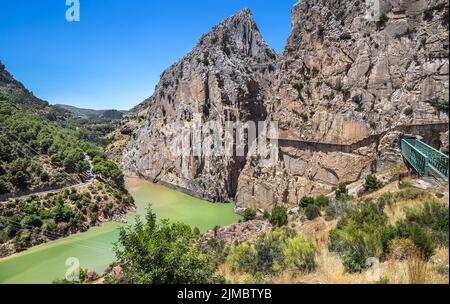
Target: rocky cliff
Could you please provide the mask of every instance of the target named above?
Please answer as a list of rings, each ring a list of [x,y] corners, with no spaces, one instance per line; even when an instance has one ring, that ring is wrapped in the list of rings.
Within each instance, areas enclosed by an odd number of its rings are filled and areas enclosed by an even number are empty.
[[[134,132],[124,153],[122,162],[124,169],[137,173],[153,181],[167,184],[212,201],[227,201],[235,198],[239,174],[245,165],[246,157],[217,157],[213,156],[179,157],[169,150],[177,139],[177,130],[191,123],[195,114],[201,115],[202,124],[211,121],[263,121],[267,118],[266,103],[272,77],[275,73],[277,54],[269,48],[262,38],[249,10],[244,10],[225,20],[201,38],[200,42],[190,53],[164,72],[153,96],[138,108],[147,107],[146,118]]]
[[[237,200],[239,206],[270,209],[277,204],[295,205],[301,197],[307,194],[317,194],[328,191],[341,182],[354,182],[373,172],[382,171],[401,159],[399,152],[399,139],[411,130],[404,131],[400,126],[419,125],[448,121],[448,70],[448,7],[446,1],[407,0],[403,1],[380,1],[378,16],[367,15],[369,10],[364,1],[302,0],[292,9],[292,32],[283,55],[280,59],[277,76],[271,100],[274,110],[269,119],[281,122],[281,139],[289,139],[279,147],[282,160],[277,166],[269,167],[261,166],[256,162],[249,162],[241,175]],[[411,135],[421,135],[421,126],[416,126]]]
[[[214,201],[236,200],[239,208],[270,209],[277,205],[295,205],[303,195],[324,193],[341,182],[355,182],[370,173],[384,170],[400,159],[398,144],[400,138],[408,134],[441,138],[441,129],[435,132],[429,125],[448,122],[448,3],[442,0],[392,0],[380,1],[379,9],[373,13],[363,0],[301,0],[292,9],[292,31],[284,53],[278,57],[264,42],[249,11],[244,10],[223,22],[202,38],[192,52],[164,72],[153,96],[138,108],[146,114],[142,122],[124,125],[131,135],[123,142],[122,163],[124,168],[150,179],[184,189],[193,194]],[[258,158],[197,157],[183,158],[172,157],[168,149],[175,139],[174,122],[181,126],[192,123],[194,113],[200,113],[203,120],[279,121],[280,130],[279,163],[268,166]]]

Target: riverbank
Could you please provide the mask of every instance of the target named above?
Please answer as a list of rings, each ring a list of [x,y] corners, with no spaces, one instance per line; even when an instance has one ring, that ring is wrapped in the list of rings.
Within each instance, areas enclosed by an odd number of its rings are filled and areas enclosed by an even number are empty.
[[[110,222],[90,229],[86,232],[72,235],[66,238],[50,242],[0,260],[0,283],[15,283],[22,284],[29,283],[44,284],[49,283],[58,278],[63,278],[69,268],[66,264],[69,258],[76,258],[81,268],[88,269],[101,273],[114,261],[113,243],[117,241],[120,227],[124,227],[126,224]],[[150,202],[159,219],[167,218],[174,222],[182,221],[205,232],[217,226],[227,226],[237,222],[242,218],[234,212],[234,204],[212,204],[162,186],[153,184],[147,181],[137,178],[125,178],[126,188],[134,198],[136,208],[135,212],[129,212],[127,218],[129,224],[133,223],[135,216],[144,216],[147,207]]]
[[[89,183],[76,188],[64,189],[58,192],[52,192],[40,194],[33,194],[23,198],[8,201],[0,206],[0,257],[5,257],[54,240],[65,238],[71,235],[87,231],[91,228],[109,222],[116,222],[123,223],[127,221],[126,216],[129,211],[134,209],[133,200],[130,196],[123,192],[114,188],[107,184],[97,180],[93,180]]]

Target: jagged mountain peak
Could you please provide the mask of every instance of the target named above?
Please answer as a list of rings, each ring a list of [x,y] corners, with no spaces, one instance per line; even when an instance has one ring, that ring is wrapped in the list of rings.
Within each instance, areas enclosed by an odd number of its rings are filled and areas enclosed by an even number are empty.
[[[276,59],[276,52],[269,47],[263,38],[255,21],[251,12],[248,8],[245,8],[216,25],[212,30],[203,36],[195,49],[213,49],[211,50],[217,49],[223,51],[229,56],[232,54],[255,58],[259,60]]]

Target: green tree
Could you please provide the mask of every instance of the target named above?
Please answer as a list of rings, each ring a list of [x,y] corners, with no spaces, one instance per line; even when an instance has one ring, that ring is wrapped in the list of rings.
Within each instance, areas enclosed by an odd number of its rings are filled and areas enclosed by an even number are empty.
[[[149,208],[145,223],[138,219],[133,227],[123,228],[120,231],[119,241],[115,244],[115,252],[118,264],[122,267],[127,283],[136,284],[189,284],[212,283],[218,282],[215,276],[215,264],[211,255],[202,253],[191,228],[187,225],[180,223],[171,224],[166,220],[157,223],[155,214]]]
[[[287,209],[283,207],[277,207],[275,208],[274,208],[270,217],[270,223],[274,226],[280,227],[284,226],[288,224],[288,218]]]

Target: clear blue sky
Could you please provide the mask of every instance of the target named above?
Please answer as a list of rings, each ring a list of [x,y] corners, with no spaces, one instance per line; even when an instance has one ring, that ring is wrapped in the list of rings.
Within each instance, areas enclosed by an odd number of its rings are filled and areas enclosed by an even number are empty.
[[[66,9],[65,0],[0,0],[0,60],[4,63],[11,74],[39,97],[53,104],[60,103],[95,109],[117,108],[126,110],[151,96],[163,70],[171,65],[191,50],[203,35],[223,19],[246,7],[250,8],[266,41],[276,51],[281,52],[290,33],[291,19],[290,12],[295,0],[98,0],[80,0],[81,10],[81,21],[76,23],[68,23],[65,18]]]

